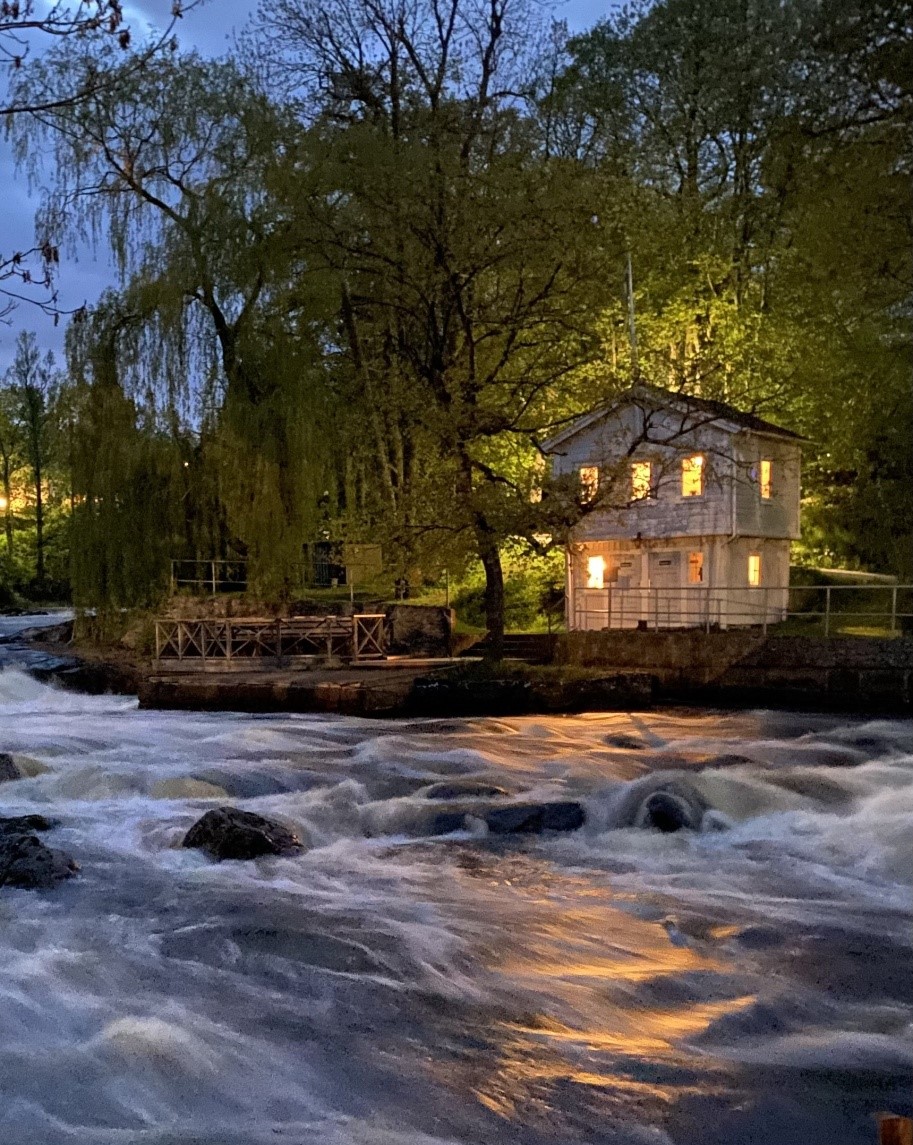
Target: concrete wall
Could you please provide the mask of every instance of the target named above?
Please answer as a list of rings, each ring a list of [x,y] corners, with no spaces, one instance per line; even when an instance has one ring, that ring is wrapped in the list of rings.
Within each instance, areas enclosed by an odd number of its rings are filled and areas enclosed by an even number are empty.
[[[455,617],[453,610],[440,606],[426,606],[414,604],[397,603],[385,606],[387,621],[388,650],[394,654],[448,657],[452,652],[452,639]]]
[[[869,709],[908,712],[913,708],[913,639],[825,638],[794,636],[764,636],[758,632],[733,631],[704,633],[697,631],[659,632],[570,632],[559,637],[555,656],[558,662],[623,671],[648,671],[657,681],[661,695],[673,699],[798,706],[812,708]]]

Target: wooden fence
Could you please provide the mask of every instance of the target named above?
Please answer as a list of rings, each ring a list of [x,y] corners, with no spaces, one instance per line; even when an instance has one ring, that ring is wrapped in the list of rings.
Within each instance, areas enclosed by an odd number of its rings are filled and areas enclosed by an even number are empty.
[[[241,618],[174,620],[156,619],[156,659],[160,661],[196,662],[202,665],[212,662],[227,664],[269,660],[279,663],[315,656],[344,658],[357,662],[383,659],[385,655],[385,614],[357,614],[353,616],[297,617],[290,619],[257,619]]]

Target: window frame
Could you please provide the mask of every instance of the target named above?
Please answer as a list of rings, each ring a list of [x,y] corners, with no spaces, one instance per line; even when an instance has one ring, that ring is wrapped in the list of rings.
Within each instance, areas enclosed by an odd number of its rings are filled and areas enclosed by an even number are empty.
[[[684,499],[690,500],[696,498],[700,498],[705,495],[706,483],[705,477],[706,467],[706,460],[704,454],[700,453],[681,458],[680,496]],[[693,477],[696,471],[699,483],[699,490],[690,492],[686,488],[689,477]]]
[[[758,473],[758,479],[759,493],[761,500],[771,500],[773,497],[773,459],[769,458],[762,458],[759,460]]]
[[[593,554],[586,557],[586,590],[603,590],[606,586],[606,572],[608,565],[605,557],[600,554]],[[594,578],[594,567],[598,561],[600,564],[598,578],[599,584],[593,583]]]
[[[655,498],[657,492],[654,485],[653,462],[648,459],[638,459],[630,462],[630,501],[634,503]],[[637,479],[635,475],[636,471],[645,469],[646,485],[641,484],[642,492],[637,492],[638,486]]]
[[[691,550],[688,552],[687,569],[687,579],[686,583],[690,585],[704,585],[703,573],[704,569],[704,554],[703,550]],[[698,558],[697,565],[697,569],[698,575],[696,579],[692,579],[692,563],[694,557]]]
[[[763,574],[763,565],[762,554],[759,552],[750,552],[748,555],[747,567],[748,587],[761,587]]]
[[[600,483],[600,469],[598,465],[587,464],[578,467],[578,478],[583,499],[587,502],[593,502],[598,495]]]

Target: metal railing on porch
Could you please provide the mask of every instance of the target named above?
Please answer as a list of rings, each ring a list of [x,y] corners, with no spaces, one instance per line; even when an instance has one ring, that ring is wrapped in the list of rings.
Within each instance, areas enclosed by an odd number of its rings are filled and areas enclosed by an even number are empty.
[[[213,619],[159,619],[155,620],[156,660],[161,661],[196,662],[202,665],[213,661],[227,664],[269,660],[279,663],[318,656],[349,659],[357,663],[385,658],[386,634],[384,614],[357,614],[353,616],[297,617],[289,619],[259,619],[237,618]]]
[[[774,625],[818,635],[893,635],[913,629],[913,585],[865,585],[759,586],[710,587],[701,585],[667,587],[576,589],[570,620],[574,629],[637,628],[649,629],[739,627],[760,627],[764,633]]]

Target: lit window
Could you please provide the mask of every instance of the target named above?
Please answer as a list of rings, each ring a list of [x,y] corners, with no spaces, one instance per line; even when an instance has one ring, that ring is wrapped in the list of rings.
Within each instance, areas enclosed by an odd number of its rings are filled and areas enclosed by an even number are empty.
[[[770,499],[772,496],[772,460],[760,460],[760,466],[759,475],[760,495],[762,499]]]
[[[699,584],[703,582],[703,564],[704,562],[703,551],[689,552],[688,563],[688,583],[693,584]]]
[[[748,558],[748,582],[750,586],[755,587],[760,585],[761,581],[761,558],[760,554],[750,554]]]
[[[637,500],[649,498],[652,491],[651,487],[652,469],[650,461],[633,462],[631,468],[631,500]]]
[[[585,466],[580,468],[579,473],[581,490],[584,500],[591,501],[596,497],[599,485],[599,469],[595,466]]]
[[[600,589],[604,588],[606,562],[603,556],[592,556],[587,558],[587,588],[592,589]]]
[[[701,454],[682,459],[682,497],[695,497],[703,495],[704,487],[704,459]]]

